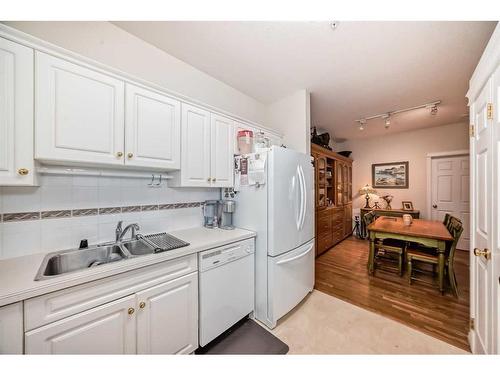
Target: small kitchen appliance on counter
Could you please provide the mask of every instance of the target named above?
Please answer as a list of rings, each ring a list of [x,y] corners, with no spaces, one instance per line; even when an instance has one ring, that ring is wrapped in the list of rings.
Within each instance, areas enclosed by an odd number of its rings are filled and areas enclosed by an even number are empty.
[[[236,202],[233,200],[223,200],[222,203],[222,214],[220,228],[223,229],[227,230],[231,230],[235,228],[233,224],[233,214],[235,211],[236,206]]]
[[[204,226],[208,228],[215,228],[219,227],[219,224],[221,220],[222,206],[221,201],[217,200],[207,200],[202,205],[204,220]]]

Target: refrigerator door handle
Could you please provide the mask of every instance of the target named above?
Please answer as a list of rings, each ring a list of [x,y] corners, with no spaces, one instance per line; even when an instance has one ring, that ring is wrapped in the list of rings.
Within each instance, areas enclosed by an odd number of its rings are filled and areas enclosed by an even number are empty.
[[[279,265],[291,262],[298,259],[303,257],[307,255],[313,248],[313,245],[315,244],[311,244],[308,248],[307,250],[300,254],[291,258],[285,259],[282,260],[277,262],[276,265]]]
[[[297,230],[300,230],[302,215],[302,183],[301,179],[299,166],[298,165],[296,171],[296,175],[293,179],[297,181],[296,188],[294,183],[294,190],[297,189],[295,193],[296,197],[296,203],[295,207],[297,212],[296,213],[296,217],[295,222]]]
[[[305,220],[306,213],[307,207],[307,192],[305,178],[303,170],[301,166],[299,166],[299,171],[301,190],[301,214],[299,230],[302,230]]]

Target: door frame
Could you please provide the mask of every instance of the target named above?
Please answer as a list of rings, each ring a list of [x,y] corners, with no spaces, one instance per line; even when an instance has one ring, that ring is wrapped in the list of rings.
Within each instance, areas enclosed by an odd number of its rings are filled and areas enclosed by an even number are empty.
[[[460,150],[448,151],[442,152],[428,153],[426,157],[426,177],[427,181],[426,200],[427,215],[429,220],[431,219],[432,205],[432,159],[459,156],[469,156],[470,158],[470,153],[469,149],[464,149]],[[471,207],[472,203],[470,201],[469,208],[469,212],[471,212]],[[471,179],[469,175],[469,186]]]

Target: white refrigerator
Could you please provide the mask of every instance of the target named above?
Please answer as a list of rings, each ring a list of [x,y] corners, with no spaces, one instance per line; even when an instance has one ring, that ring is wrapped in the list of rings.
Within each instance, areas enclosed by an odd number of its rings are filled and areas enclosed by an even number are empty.
[[[262,150],[256,158],[260,159],[264,158],[264,183],[239,186],[236,196],[236,211],[234,215],[234,224],[238,227],[256,231],[255,276],[255,317],[272,329],[276,326],[277,320],[294,308],[314,287],[314,198],[313,169],[310,156],[285,148],[273,146],[269,149]]]

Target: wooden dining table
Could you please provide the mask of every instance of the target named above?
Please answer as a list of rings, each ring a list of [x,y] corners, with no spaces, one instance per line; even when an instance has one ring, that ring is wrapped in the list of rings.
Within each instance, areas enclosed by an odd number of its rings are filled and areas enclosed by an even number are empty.
[[[436,248],[438,253],[439,283],[440,292],[444,292],[444,276],[446,241],[453,241],[453,238],[443,223],[439,221],[435,221],[420,219],[413,219],[412,224],[408,226],[404,225],[402,217],[396,217],[380,216],[372,223],[368,227],[370,242],[368,264],[368,274],[373,275],[374,269],[375,247],[375,241],[390,238],[404,241],[420,243],[425,246]]]

